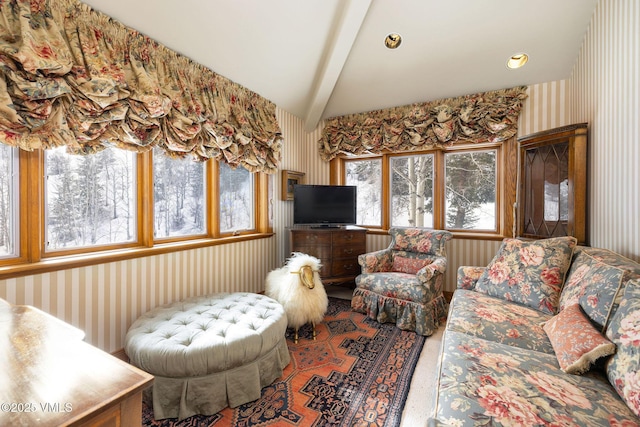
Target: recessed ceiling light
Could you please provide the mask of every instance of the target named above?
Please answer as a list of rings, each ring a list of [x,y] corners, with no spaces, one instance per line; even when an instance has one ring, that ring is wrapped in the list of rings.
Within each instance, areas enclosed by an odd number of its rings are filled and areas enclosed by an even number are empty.
[[[527,54],[525,53],[519,53],[512,55],[507,62],[507,67],[511,69],[515,69],[519,68],[523,66],[527,63],[529,58]]]
[[[391,33],[386,36],[385,41],[385,43],[384,41],[386,47],[390,49],[395,49],[401,45],[402,39],[401,35],[397,33]]]

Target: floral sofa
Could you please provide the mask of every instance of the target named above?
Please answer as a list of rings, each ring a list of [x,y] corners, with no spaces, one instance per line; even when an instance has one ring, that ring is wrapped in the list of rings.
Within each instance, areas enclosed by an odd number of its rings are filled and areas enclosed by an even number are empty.
[[[573,238],[565,237],[528,242],[506,238],[488,267],[459,267],[456,291],[451,302],[438,365],[434,405],[429,425],[478,426],[635,426],[640,425],[640,264],[605,249],[576,246]]]

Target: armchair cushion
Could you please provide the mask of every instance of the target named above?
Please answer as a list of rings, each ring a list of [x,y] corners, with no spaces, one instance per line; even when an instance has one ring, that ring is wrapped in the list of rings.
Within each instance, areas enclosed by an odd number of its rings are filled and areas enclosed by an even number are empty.
[[[419,281],[415,275],[405,273],[391,272],[367,274],[360,275],[358,279],[358,288],[372,292],[376,294],[408,302],[425,303],[431,300],[435,297],[435,291],[432,286],[427,286]]]
[[[559,237],[533,241],[524,241],[510,238],[504,239],[496,255],[476,284],[475,289],[480,292],[523,304],[551,314],[555,314],[558,304],[560,293],[566,272],[569,267],[577,240],[573,237]]]

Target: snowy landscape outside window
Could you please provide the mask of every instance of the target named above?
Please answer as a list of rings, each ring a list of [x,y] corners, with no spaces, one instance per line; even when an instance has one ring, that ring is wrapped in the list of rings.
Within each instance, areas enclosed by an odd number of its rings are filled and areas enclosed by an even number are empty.
[[[433,185],[434,157],[431,153],[427,155],[415,155],[390,158],[391,174],[391,199],[390,214],[392,226],[412,226],[433,228]]]
[[[219,209],[220,233],[237,233],[246,230],[250,230],[255,228],[254,210],[254,176],[247,169],[240,167],[233,169],[225,163],[219,162],[219,168],[220,172],[219,177]]]
[[[162,150],[155,148],[153,152],[154,224],[154,238],[178,237],[204,235],[207,231],[205,214],[206,206],[205,162],[195,162],[192,158],[174,159],[164,154]]]
[[[496,150],[455,153],[445,153],[445,178],[446,222],[446,229],[455,229],[493,231],[497,229],[496,216]]]
[[[137,240],[136,171],[136,153],[111,148],[94,155],[80,156],[66,154],[64,146],[45,152],[45,247],[47,251],[63,249],[81,248],[130,242]]]
[[[352,185],[357,186],[357,224],[365,226],[376,226],[378,227],[382,225],[382,161],[379,159],[369,159],[365,160],[350,160],[346,162],[345,167],[346,185]]]
[[[4,144],[0,144],[0,258],[4,258],[16,256],[18,251],[18,213],[17,208],[19,204],[18,177],[18,172],[17,149]]]
[[[416,227],[454,230],[460,232],[477,232],[494,234],[498,232],[499,222],[497,197],[498,191],[500,146],[454,149],[449,151],[435,150],[416,152],[388,153],[374,157],[345,156],[340,159],[344,174],[344,185],[357,185],[358,207],[357,225],[367,227]]]

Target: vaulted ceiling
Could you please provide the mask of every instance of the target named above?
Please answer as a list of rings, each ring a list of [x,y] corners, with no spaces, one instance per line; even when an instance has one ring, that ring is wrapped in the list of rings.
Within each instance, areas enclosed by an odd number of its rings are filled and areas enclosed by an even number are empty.
[[[527,85],[569,78],[598,0],[251,0],[83,0],[90,6],[145,34],[187,57],[271,100],[279,107],[304,120],[306,129],[311,130],[324,118],[522,85]],[[531,59],[522,69],[510,70],[504,65],[510,55],[526,52]],[[401,33],[403,41],[396,50],[384,47],[384,38],[391,32]]]

